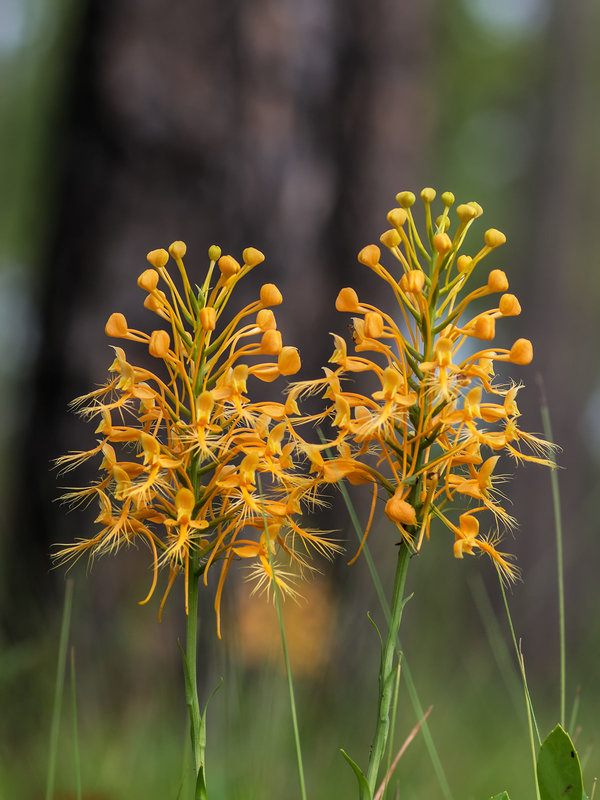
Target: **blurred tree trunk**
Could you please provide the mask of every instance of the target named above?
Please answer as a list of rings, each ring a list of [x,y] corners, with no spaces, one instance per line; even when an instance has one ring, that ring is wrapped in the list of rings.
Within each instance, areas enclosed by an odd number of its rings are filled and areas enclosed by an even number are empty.
[[[598,448],[598,422],[590,420],[590,398],[597,397],[598,367],[589,361],[591,343],[598,340],[598,300],[600,284],[595,236],[600,204],[595,177],[585,165],[595,164],[600,123],[597,95],[599,15],[594,3],[580,0],[570,5],[553,2],[545,54],[546,68],[540,77],[535,158],[526,196],[524,235],[522,260],[525,275],[523,295],[532,329],[526,333],[536,342],[534,366],[542,378],[556,442],[566,446],[556,457],[562,468],[559,474],[563,511],[568,607],[574,624],[585,625],[586,582],[573,557],[585,547],[587,564],[596,564],[600,556],[595,519]],[[512,491],[519,510],[524,566],[529,588],[526,605],[519,612],[531,631],[528,641],[529,652],[547,652],[541,643],[555,627],[555,565],[554,521],[548,475],[531,467]],[[528,421],[522,426],[528,430],[540,430],[540,393],[531,385],[522,406]],[[539,548],[539,535],[547,542],[542,552]],[[541,504],[530,500],[537,497],[548,498]],[[537,533],[538,547],[529,534]]]
[[[133,328],[146,325],[135,279],[145,267],[145,253],[181,238],[189,244],[186,263],[192,275],[204,275],[207,247],[215,242],[237,257],[248,244],[262,249],[268,257],[258,280],[277,282],[285,297],[279,321],[286,341],[301,347],[307,377],[317,373],[330,354],[329,331],[346,323],[332,317],[333,302],[340,286],[365,280],[356,263],[356,250],[378,237],[397,191],[414,187],[428,147],[433,104],[425,66],[429,56],[430,2],[412,3],[308,0],[300,3],[261,0],[251,3],[192,0],[88,0],[69,91],[69,113],[55,154],[61,176],[55,203],[53,237],[46,250],[41,347],[35,377],[28,454],[19,497],[19,524],[13,557],[28,563],[27,593],[35,606],[47,587],[47,551],[52,542],[73,540],[93,518],[93,513],[67,515],[50,501],[58,495],[56,475],[48,472],[49,461],[67,450],[90,447],[91,430],[67,414],[67,402],[103,381],[112,356],[102,330],[111,311],[124,312]],[[23,593],[11,586],[17,603]]]

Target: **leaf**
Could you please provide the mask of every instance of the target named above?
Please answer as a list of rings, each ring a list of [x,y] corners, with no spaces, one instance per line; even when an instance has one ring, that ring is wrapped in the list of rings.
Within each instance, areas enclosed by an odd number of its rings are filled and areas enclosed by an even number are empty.
[[[204,761],[206,744],[206,717],[209,703],[219,690],[223,684],[224,680],[222,676],[219,681],[209,696],[203,709],[200,719],[200,727],[199,731],[201,759]]]
[[[558,724],[542,743],[538,756],[537,767],[537,777],[540,794],[540,800],[583,800],[583,786],[580,762],[572,741],[569,736]]]
[[[351,767],[356,775],[359,787],[359,800],[372,800],[371,791],[365,776],[361,769],[345,751],[342,748],[340,751],[343,756]]]
[[[207,790],[204,772],[204,765],[201,766],[198,773],[196,785],[195,790],[194,800],[208,800]]]
[[[510,800],[508,793],[504,791],[490,798],[490,800]]]

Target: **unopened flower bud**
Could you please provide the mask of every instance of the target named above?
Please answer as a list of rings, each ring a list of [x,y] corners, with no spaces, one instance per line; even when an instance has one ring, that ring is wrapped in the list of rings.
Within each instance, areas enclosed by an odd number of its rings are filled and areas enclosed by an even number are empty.
[[[520,365],[528,365],[533,359],[533,352],[532,343],[527,339],[521,338],[514,343],[509,353],[508,360],[512,363]]]
[[[265,257],[263,253],[257,249],[252,247],[250,247],[243,250],[242,256],[245,264],[252,267],[257,265],[265,260]]]
[[[161,304],[159,300],[156,296],[152,294],[148,294],[145,299],[143,304],[145,308],[154,312],[158,312],[161,307]]]
[[[467,255],[462,255],[458,257],[456,264],[458,272],[461,273],[466,271],[470,265],[472,261],[471,257]]]
[[[185,243],[181,241],[175,241],[170,245],[169,250],[170,255],[175,259],[181,259],[185,256],[187,248]]]
[[[492,292],[505,292],[509,286],[508,280],[505,272],[499,269],[495,269],[490,272],[487,285],[489,290]]]
[[[512,294],[506,293],[501,296],[499,303],[499,311],[504,316],[518,316],[521,312],[521,306],[516,296]]]
[[[445,233],[438,233],[433,238],[433,246],[437,252],[443,255],[451,251],[452,247],[452,242],[449,236]]]
[[[281,304],[283,300],[282,296],[278,288],[272,283],[262,285],[260,292],[260,300],[264,307],[275,306]]]
[[[502,245],[506,242],[506,237],[501,231],[492,228],[487,230],[484,235],[484,240],[486,245],[491,248],[495,248]]]
[[[121,313],[116,312],[111,314],[105,326],[105,332],[108,337],[118,337],[122,338],[127,336],[128,330],[127,322],[125,316]]]
[[[390,224],[396,228],[401,228],[405,224],[407,217],[406,211],[402,208],[394,208],[388,212],[387,219]]]
[[[425,281],[425,275],[421,270],[417,269],[404,274],[400,280],[399,284],[402,291],[409,293],[416,294],[420,293],[422,291]]]
[[[272,382],[278,378],[281,374],[277,365],[275,364],[259,364],[251,367],[251,374],[263,382]]]
[[[216,245],[211,245],[208,250],[208,256],[211,261],[217,261],[221,256],[221,252],[222,252],[220,247]]]
[[[442,229],[443,232],[446,232],[450,226],[450,220],[448,216],[441,215],[436,218],[436,225],[438,229]]]
[[[421,192],[420,196],[422,201],[425,203],[432,203],[435,199],[436,195],[436,191],[432,188],[424,188]]]
[[[394,248],[400,243],[401,239],[400,235],[396,229],[391,229],[384,232],[380,237],[380,242],[386,247],[390,249]]]
[[[270,329],[263,333],[260,346],[260,353],[268,355],[278,355],[282,349],[282,338],[281,334],[278,330]]]
[[[199,313],[200,323],[203,330],[207,331],[211,331],[215,330],[216,324],[216,314],[215,307],[207,306],[200,309]]]
[[[358,255],[358,261],[363,264],[370,267],[375,267],[379,263],[380,257],[380,249],[376,245],[372,244],[363,248]]]
[[[170,344],[170,337],[167,331],[163,330],[154,330],[151,335],[149,343],[149,351],[152,356],[164,359],[168,355]]]
[[[238,273],[241,269],[240,265],[236,259],[229,255],[226,255],[219,258],[218,265],[222,275],[224,278],[228,278]]]
[[[415,202],[416,198],[413,192],[408,191],[404,191],[396,194],[396,200],[401,207],[406,209],[411,207]]]
[[[451,192],[445,192],[441,195],[441,199],[444,206],[449,207],[453,205],[455,201],[455,195]]]
[[[469,221],[473,219],[477,216],[477,210],[470,204],[462,204],[456,207],[456,213],[460,221],[464,223]]]
[[[385,513],[392,522],[410,526],[417,524],[416,512],[413,506],[403,499],[402,494],[405,490],[402,488],[397,490],[395,494],[387,501],[385,508]]]
[[[476,338],[488,341],[491,341],[495,335],[495,319],[491,316],[487,314],[481,314],[476,320],[472,335]]]
[[[275,316],[271,309],[266,308],[261,310],[257,313],[256,324],[259,329],[264,332],[268,330],[275,330],[277,327]]]
[[[159,279],[159,273],[154,269],[147,269],[139,276],[137,282],[138,286],[148,292],[152,292],[157,286]]]
[[[288,346],[282,348],[278,356],[278,366],[280,374],[285,376],[295,374],[301,369],[301,360],[297,348]]]
[[[159,269],[165,266],[169,258],[169,255],[166,250],[162,249],[157,249],[148,253],[146,257],[148,262],[157,269]]]
[[[335,309],[341,312],[354,312],[358,311],[359,301],[357,294],[354,289],[350,287],[347,287],[340,290],[335,302]]]
[[[381,337],[383,333],[384,323],[382,316],[377,312],[367,312],[364,319],[364,335],[370,338],[377,338]]]

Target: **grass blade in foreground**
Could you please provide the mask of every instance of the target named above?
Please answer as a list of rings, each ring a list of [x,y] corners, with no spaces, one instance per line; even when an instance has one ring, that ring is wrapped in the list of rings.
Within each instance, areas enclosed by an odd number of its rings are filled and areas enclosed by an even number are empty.
[[[73,590],[73,580],[69,578],[66,582],[64,603],[60,634],[53,708],[51,726],[48,771],[47,775],[46,800],[51,800],[54,796],[54,790],[60,721],[62,702],[64,691],[66,664],[68,639],[70,626]]]
[[[562,520],[559,485],[557,470],[552,470],[550,475],[556,539],[557,573],[558,596],[559,630],[560,660],[560,724],[564,728],[566,720],[566,635],[565,612],[564,572]],[[541,396],[541,413],[545,438],[550,442],[553,442],[553,437],[549,409],[543,381],[538,373],[538,380]],[[554,454],[550,455],[556,466]]]

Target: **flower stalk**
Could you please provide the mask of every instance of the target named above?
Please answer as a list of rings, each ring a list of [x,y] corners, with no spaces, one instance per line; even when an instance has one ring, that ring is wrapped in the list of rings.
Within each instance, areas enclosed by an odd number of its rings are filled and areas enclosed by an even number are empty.
[[[390,726],[390,708],[393,696],[396,667],[394,663],[403,609],[406,602],[404,592],[407,570],[410,557],[410,550],[406,544],[400,542],[393,588],[389,622],[382,648],[379,678],[379,688],[378,711],[375,730],[371,746],[370,757],[366,777],[372,796],[374,795],[381,764],[384,757]]]
[[[194,786],[198,787],[199,777],[202,773],[201,781],[205,782],[204,753],[202,725],[202,718],[200,710],[198,687],[197,657],[198,645],[198,604],[200,580],[201,574],[197,554],[192,559],[188,589],[188,613],[186,617],[186,637],[184,663],[186,703],[190,722],[190,730],[194,776]],[[194,800],[199,800],[198,790],[194,789]]]

